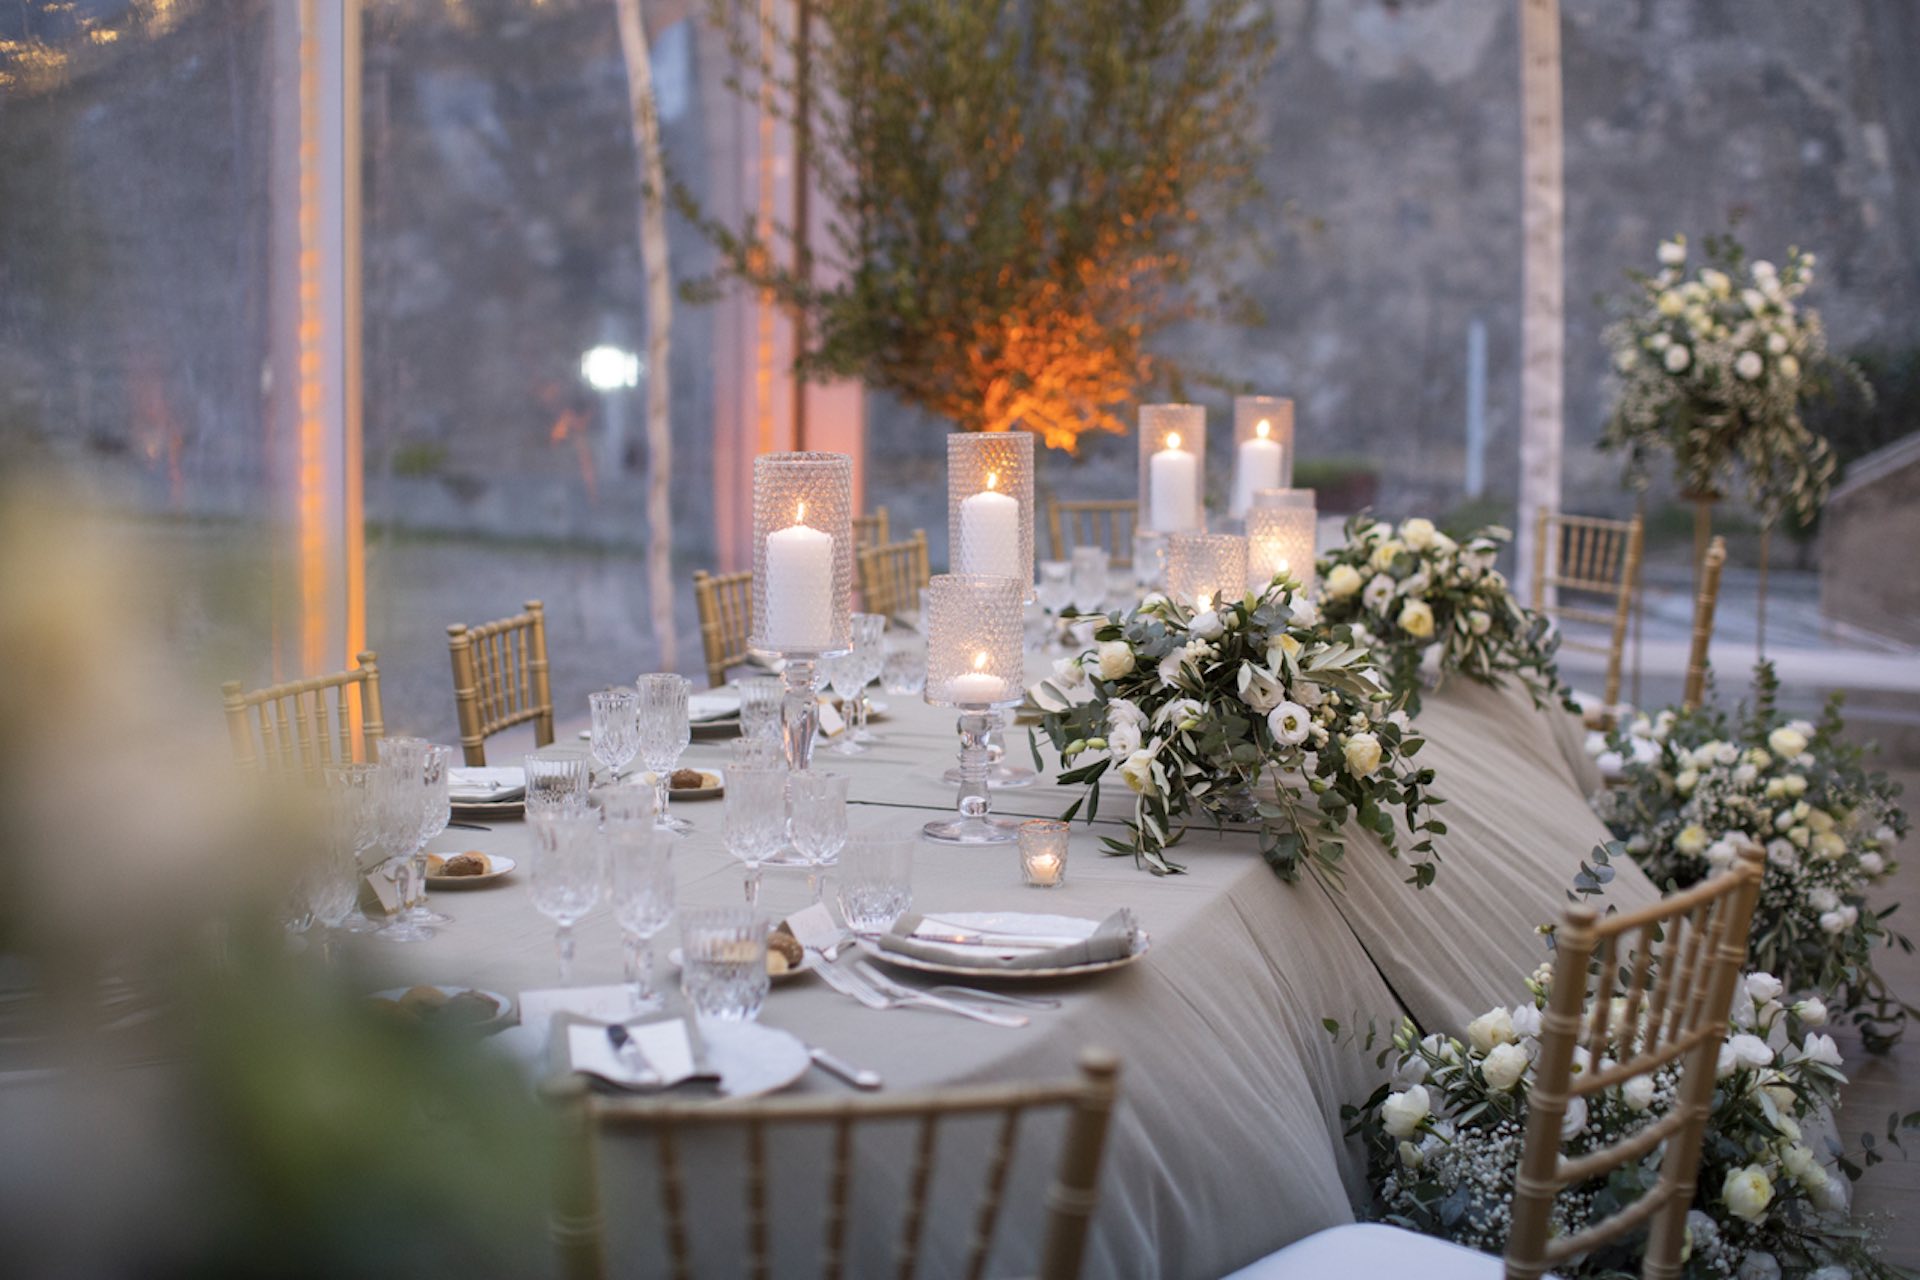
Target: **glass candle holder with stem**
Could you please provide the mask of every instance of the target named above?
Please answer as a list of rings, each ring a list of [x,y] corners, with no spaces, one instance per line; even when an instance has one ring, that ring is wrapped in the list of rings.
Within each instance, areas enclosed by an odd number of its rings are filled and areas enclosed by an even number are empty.
[[[347,763],[328,767],[323,774],[331,804],[339,805],[334,820],[345,825],[357,873],[363,877],[371,870],[365,856],[378,844],[379,834],[377,799],[378,764],[369,763]],[[340,928],[349,933],[366,933],[379,929],[380,925],[365,915],[358,905],[356,893],[356,902]]]
[[[1222,534],[1176,534],[1170,539],[1167,566],[1167,593],[1170,598],[1199,612],[1214,608],[1220,600],[1238,600],[1244,591],[1247,575],[1247,543],[1244,537]]]
[[[1031,599],[1034,568],[1034,513],[1035,441],[1032,433],[1020,430],[1001,432],[958,432],[947,437],[949,542],[953,571],[960,574],[1013,577],[1026,584]]]
[[[989,785],[995,789],[1015,789],[1030,786],[1037,780],[1038,774],[1032,768],[1007,761],[1005,747],[1007,712],[996,711],[991,714],[991,723],[986,735]],[[962,780],[960,767],[956,765],[943,772],[943,782],[958,783]]]
[[[547,809],[568,810],[584,810],[587,806],[590,788],[592,759],[588,751],[575,747],[548,745],[523,756],[525,791],[524,809],[529,814]]]
[[[847,840],[849,778],[842,774],[809,771],[791,776],[790,785],[792,842],[807,868],[809,901],[821,901],[821,875],[824,868],[833,864]]]
[[[384,872],[394,878],[400,907],[378,934],[384,940],[402,943],[422,942],[434,936],[434,930],[410,914],[407,906],[413,901],[414,853],[423,844],[425,756],[430,744],[418,738],[382,738],[377,747],[380,767],[377,802],[381,846],[387,856]]]
[[[786,843],[788,824],[787,797],[788,772],[784,759],[744,742],[736,742],[727,767],[723,800],[722,837],[728,852],[746,866],[745,894],[748,905],[757,904],[762,865]]]
[[[663,1002],[654,987],[654,937],[672,921],[675,907],[674,836],[655,827],[650,803],[640,818],[616,817],[611,810],[603,813],[600,838],[610,877],[615,917],[622,930],[627,980],[631,988],[631,1008],[637,1013],[659,1008]]]
[[[622,772],[639,753],[639,695],[634,688],[616,687],[589,694],[589,704],[591,720],[590,737],[592,754],[606,772],[605,782],[611,783],[618,780]]]
[[[429,744],[421,755],[421,827],[413,855],[412,898],[408,903],[406,915],[416,923],[432,926],[441,926],[452,922],[449,916],[430,907],[427,902],[426,845],[446,830],[450,820],[449,776],[455,760],[454,749],[448,746]]]
[[[573,927],[599,903],[606,877],[598,836],[599,816],[586,808],[552,807],[526,813],[526,824],[531,840],[530,877],[532,897],[536,909],[555,924],[559,980],[564,984],[570,980],[575,949]]]
[[[953,818],[927,823],[922,832],[932,840],[963,844],[1004,843],[1014,841],[1013,822],[991,816],[987,739],[997,711],[1016,705],[1024,695],[1021,616],[1026,585],[1014,579],[940,574],[930,582],[928,671],[925,698],[929,704],[955,707],[959,712],[960,755],[957,812]]]
[[[818,719],[819,660],[851,650],[850,611],[854,567],[852,467],[850,455],[818,452],[763,453],[754,459],[752,570],[753,597],[749,645],[754,652],[783,658],[782,740],[790,769],[800,772],[809,766]]]
[[[656,804],[656,823],[663,828],[682,833],[692,830],[691,824],[670,814],[670,777],[692,739],[688,700],[691,689],[690,682],[683,676],[671,673],[653,673],[640,676],[636,682],[639,716],[639,754],[646,768],[655,774]]]
[[[866,690],[880,675],[885,656],[886,616],[877,614],[860,613],[853,615],[852,631],[854,642],[853,656],[859,664],[860,688],[854,701],[858,715],[853,734],[854,740],[864,744],[878,740],[868,725],[872,706]]]

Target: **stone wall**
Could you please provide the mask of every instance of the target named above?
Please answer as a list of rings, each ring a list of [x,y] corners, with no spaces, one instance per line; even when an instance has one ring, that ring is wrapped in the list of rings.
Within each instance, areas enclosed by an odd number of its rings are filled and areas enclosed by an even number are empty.
[[[1920,573],[1915,573],[1910,554],[1920,543],[1920,432],[1856,462],[1846,482],[1835,490],[1823,514],[1820,576],[1822,613],[1830,620],[1859,627],[1890,638],[1920,645]]]

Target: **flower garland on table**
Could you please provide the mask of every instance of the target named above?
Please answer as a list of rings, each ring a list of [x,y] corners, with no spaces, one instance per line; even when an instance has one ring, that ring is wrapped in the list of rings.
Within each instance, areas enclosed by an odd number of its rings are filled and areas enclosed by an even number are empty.
[[[1687,244],[1681,235],[1658,246],[1659,271],[1652,275],[1632,273],[1635,288],[1623,315],[1605,331],[1618,380],[1618,401],[1602,435],[1601,448],[1626,450],[1628,482],[1642,488],[1652,453],[1672,453],[1678,482],[1690,494],[1717,494],[1738,470],[1744,471],[1750,498],[1770,519],[1790,508],[1804,522],[1819,510],[1831,485],[1835,463],[1826,441],[1806,427],[1800,413],[1803,402],[1827,391],[1830,371],[1849,378],[1871,395],[1854,366],[1829,360],[1819,314],[1797,302],[1813,279],[1814,255],[1791,249],[1784,269],[1762,259],[1747,263],[1743,248],[1729,235],[1707,240],[1708,263],[1686,278]]]
[[[1339,831],[1351,816],[1383,840],[1391,857],[1402,853],[1393,810],[1400,810],[1417,856],[1409,882],[1423,887],[1435,877],[1432,838],[1446,829],[1424,811],[1441,802],[1426,793],[1434,772],[1409,763],[1422,744],[1402,712],[1388,712],[1374,663],[1348,627],[1324,624],[1295,580],[1279,577],[1265,590],[1197,612],[1156,593],[1128,613],[1112,612],[1097,624],[1095,650],[1057,664],[1055,678],[1038,687],[1043,729],[1063,761],[1059,782],[1088,787],[1063,816],[1070,821],[1085,803],[1089,823],[1098,811],[1101,777],[1117,770],[1135,795],[1130,840],[1106,839],[1108,853],[1133,855],[1158,875],[1182,871],[1166,854],[1197,809],[1219,822],[1259,822],[1262,854],[1282,880],[1295,881],[1304,865],[1337,882],[1345,844]]]
[[[1546,618],[1521,606],[1494,562],[1512,533],[1496,525],[1477,530],[1462,547],[1425,518],[1411,518],[1396,529],[1363,513],[1348,519],[1345,544],[1319,559],[1322,607],[1329,622],[1351,626],[1357,639],[1381,657],[1390,677],[1392,694],[1417,716],[1422,661],[1435,652],[1441,673],[1458,672],[1481,683],[1498,687],[1505,674],[1516,676],[1538,707],[1553,697],[1572,711],[1571,692],[1561,681],[1554,660],[1559,640]]]
[[[1881,1159],[1866,1136],[1858,1163],[1830,1138],[1831,1166],[1816,1153],[1809,1130],[1825,1130],[1837,1105],[1843,1060],[1832,1038],[1813,1029],[1825,1024],[1826,1010],[1817,998],[1783,1005],[1781,982],[1764,972],[1748,973],[1735,997],[1704,1141],[1683,1273],[1689,1280],[1848,1276],[1852,1280],[1891,1280],[1903,1273],[1875,1259],[1867,1230],[1849,1222],[1847,1182]],[[1366,1147],[1375,1218],[1495,1254],[1505,1248],[1551,969],[1543,965],[1527,983],[1533,998],[1509,1009],[1495,1008],[1469,1024],[1466,1041],[1436,1034],[1425,1037],[1406,1019],[1376,1059],[1392,1076],[1364,1102],[1341,1112]],[[1570,1102],[1562,1134],[1570,1158],[1616,1143],[1654,1122],[1677,1101],[1682,1071],[1675,1065]],[[1643,1195],[1659,1178],[1657,1157],[1563,1191],[1552,1214],[1555,1235],[1571,1234]],[[1637,1277],[1642,1243],[1631,1236],[1555,1269],[1569,1277]],[[1576,1072],[1590,1062],[1585,1047],[1575,1047]],[[1890,1123],[1888,1138],[1898,1148],[1900,1125]],[[1371,1029],[1361,1047],[1374,1049]]]
[[[1765,846],[1769,863],[1756,910],[1750,953],[1755,964],[1781,977],[1794,990],[1819,992],[1852,1015],[1870,1048],[1883,1049],[1902,1032],[1908,1012],[1875,970],[1873,952],[1882,945],[1913,946],[1886,923],[1894,908],[1875,909],[1867,902],[1868,887],[1894,870],[1889,851],[1910,824],[1897,802],[1899,785],[1865,768],[1863,749],[1841,741],[1840,695],[1835,695],[1817,722],[1790,719],[1777,708],[1778,682],[1769,663],[1757,667],[1754,696],[1731,717],[1715,708],[1637,718],[1607,741],[1621,759],[1620,784],[1601,799],[1601,813],[1624,849],[1656,883],[1688,887],[1728,864],[1738,843],[1750,839]]]

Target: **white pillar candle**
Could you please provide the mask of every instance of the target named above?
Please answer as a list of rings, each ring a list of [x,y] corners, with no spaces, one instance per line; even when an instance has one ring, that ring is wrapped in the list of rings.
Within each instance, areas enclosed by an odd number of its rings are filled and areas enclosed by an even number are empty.
[[[1152,455],[1149,468],[1149,506],[1150,524],[1153,531],[1164,533],[1193,531],[1201,526],[1198,516],[1198,460],[1193,454],[1181,449],[1179,433],[1170,433],[1166,439],[1166,446]]]
[[[976,655],[974,662],[975,670],[952,678],[949,684],[950,701],[957,705],[985,705],[1005,700],[1007,696],[1007,684],[1004,679],[982,669],[987,664],[989,655],[983,652]]]
[[[804,525],[804,503],[796,513],[796,524],[768,535],[766,553],[766,641],[771,649],[795,652],[825,650],[833,640],[832,598],[834,545],[832,536]]]
[[[997,491],[997,473],[988,472],[987,487],[963,500],[960,506],[960,536],[955,569],[956,573],[1022,579],[1027,575],[1021,562],[1020,505],[1013,497]]]
[[[1271,423],[1263,418],[1256,424],[1256,434],[1240,443],[1237,452],[1236,478],[1231,514],[1236,517],[1244,516],[1257,490],[1280,488],[1283,448],[1278,442],[1269,438]]]

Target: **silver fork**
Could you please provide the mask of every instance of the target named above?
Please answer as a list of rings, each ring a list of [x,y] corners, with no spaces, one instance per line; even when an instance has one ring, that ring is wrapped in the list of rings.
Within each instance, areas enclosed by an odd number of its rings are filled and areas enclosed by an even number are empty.
[[[896,982],[882,973],[870,962],[862,960],[855,963],[853,974],[844,976],[870,987],[874,995],[894,1006],[900,1005],[933,1008],[993,1025],[1017,1028],[1027,1026],[1031,1020],[1024,1014],[1005,1014],[927,993]]]
[[[942,984],[925,988],[928,994],[944,995],[958,1000],[997,1003],[1019,1008],[1042,1010],[1056,1010],[1062,1007],[1062,1001],[1053,998],[1017,995],[979,988],[950,984]]]

